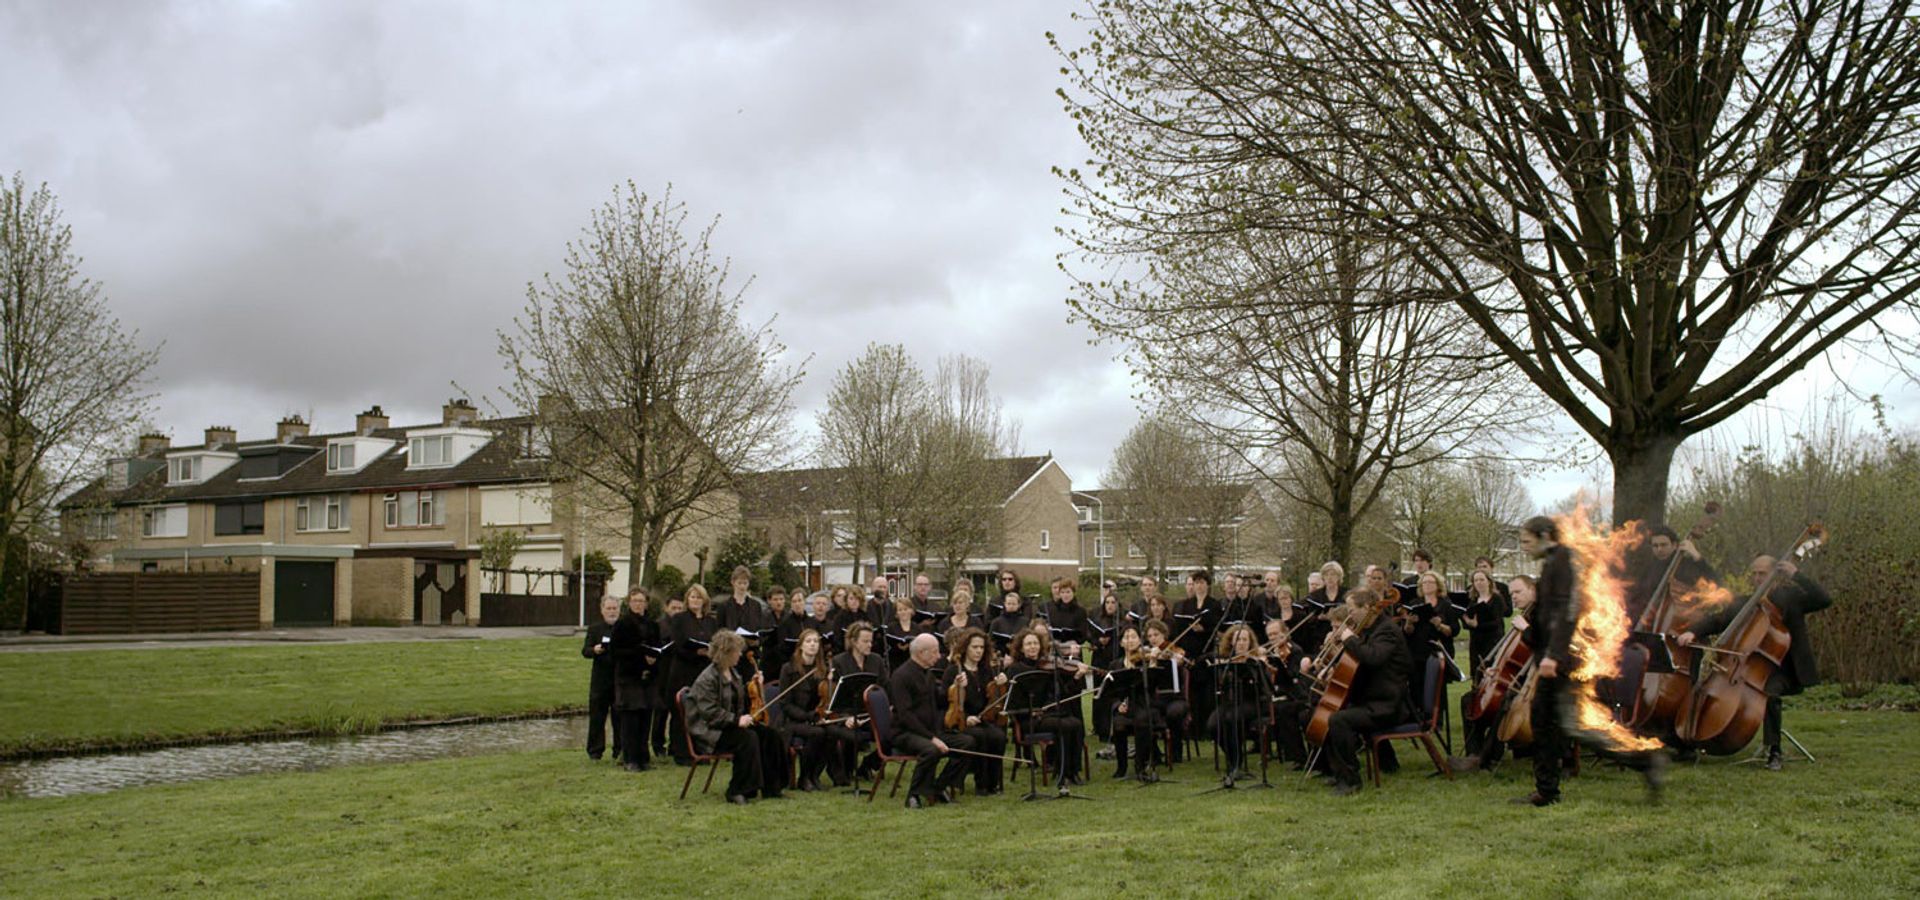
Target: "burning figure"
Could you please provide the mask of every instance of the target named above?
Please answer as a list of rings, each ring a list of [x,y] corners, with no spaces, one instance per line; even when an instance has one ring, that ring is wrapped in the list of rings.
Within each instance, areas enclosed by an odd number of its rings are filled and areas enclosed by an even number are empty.
[[[1535,792],[1519,801],[1542,807],[1557,802],[1566,741],[1570,739],[1643,774],[1650,797],[1657,801],[1668,760],[1658,742],[1638,737],[1617,724],[1610,709],[1597,698],[1595,681],[1619,675],[1621,650],[1631,629],[1620,600],[1625,590],[1615,564],[1638,538],[1632,529],[1601,534],[1589,524],[1583,510],[1557,520],[1543,516],[1532,517],[1521,527],[1521,548],[1542,562],[1534,611],[1525,639],[1538,662],[1534,677],[1536,684],[1530,710],[1534,740]],[[1581,563],[1576,578],[1575,558]]]

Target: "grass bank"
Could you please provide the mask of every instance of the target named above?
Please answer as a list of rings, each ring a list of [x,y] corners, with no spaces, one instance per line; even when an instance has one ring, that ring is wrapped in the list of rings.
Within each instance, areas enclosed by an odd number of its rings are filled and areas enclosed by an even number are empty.
[[[1920,717],[1901,712],[1792,712],[1787,723],[1821,758],[1777,774],[1722,759],[1675,769],[1665,806],[1649,807],[1634,776],[1599,769],[1569,783],[1564,803],[1541,811],[1507,802],[1530,786],[1521,766],[1452,783],[1408,771],[1349,799],[1294,777],[1275,790],[1195,797],[1213,781],[1204,757],[1173,774],[1185,782],[1144,789],[1103,780],[1083,791],[1100,802],[1023,804],[1007,796],[919,812],[831,793],[730,808],[715,794],[675,801],[683,771],[668,767],[635,777],[562,751],[249,778],[64,799],[0,801],[0,885],[18,895],[151,895],[172,892],[259,896],[578,896],[644,892],[651,895],[912,896],[972,894],[1272,896],[1282,891],[1341,896],[1920,896],[1920,870],[1911,857],[1912,823],[1920,809]]]
[[[116,650],[0,654],[0,757],[95,749],[119,749],[195,740],[260,734],[361,732],[402,721],[468,716],[495,716],[572,708],[584,704],[588,669],[573,638],[530,639]]]

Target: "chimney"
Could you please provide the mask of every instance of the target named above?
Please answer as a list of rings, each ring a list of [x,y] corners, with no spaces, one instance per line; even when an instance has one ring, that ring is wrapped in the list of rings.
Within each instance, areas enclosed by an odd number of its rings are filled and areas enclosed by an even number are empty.
[[[147,432],[139,436],[137,447],[137,453],[142,456],[152,453],[161,452],[170,448],[170,439],[167,435],[156,432]]]
[[[357,415],[355,419],[355,433],[360,436],[367,436],[376,430],[389,428],[389,418],[377,403],[368,410]]]
[[[465,398],[450,399],[447,404],[443,406],[443,425],[451,426],[471,423],[477,420],[478,416],[476,408]]]
[[[206,449],[213,450],[222,445],[229,445],[235,443],[237,438],[237,433],[231,426],[211,426],[206,429],[204,434]]]
[[[309,432],[309,425],[298,414],[290,414],[278,422],[276,426],[276,444],[290,444],[294,439],[307,436]]]

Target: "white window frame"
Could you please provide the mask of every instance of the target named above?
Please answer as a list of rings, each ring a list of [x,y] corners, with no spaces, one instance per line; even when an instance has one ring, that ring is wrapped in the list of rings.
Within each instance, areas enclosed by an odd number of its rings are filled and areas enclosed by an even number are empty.
[[[1050,529],[1040,529],[1039,540],[1039,549],[1046,551],[1051,550]]]
[[[1135,559],[1144,558],[1144,553],[1138,545],[1130,541],[1127,543],[1127,549],[1128,557]]]
[[[295,500],[295,532],[329,532],[348,530],[346,511],[348,504],[345,494],[303,495]]]
[[[188,519],[185,506],[177,504],[142,507],[141,535],[147,538],[172,538],[185,537],[188,532]],[[177,533],[159,531],[155,526],[156,514],[164,520],[170,522],[175,516],[177,510],[179,521]]]
[[[384,496],[386,527],[393,529],[406,528],[438,527],[445,524],[444,498],[439,497],[439,491],[435,490],[389,492]],[[406,514],[410,508],[414,514],[410,517]]]
[[[116,537],[117,515],[113,510],[89,512],[86,516],[83,529],[84,535],[88,540],[101,541],[112,540]]]
[[[414,437],[409,440],[409,451],[408,468],[439,468],[453,466],[452,435],[431,435],[422,437]],[[430,463],[424,459],[428,455],[423,452],[430,445],[436,449],[436,459]]]
[[[385,511],[386,528],[399,528],[399,519],[398,492],[385,493],[383,503]]]
[[[323,506],[324,510],[324,524],[327,531],[337,531],[346,530],[348,526],[348,500],[346,494],[332,494],[326,495]]]
[[[1096,536],[1094,545],[1095,549],[1094,554],[1095,558],[1102,559],[1112,558],[1113,554],[1112,549],[1112,537]]]
[[[169,459],[168,482],[173,484],[192,483],[195,479],[197,457],[185,456]]]
[[[327,451],[327,468],[328,472],[350,471],[355,468],[354,461],[356,445],[348,441],[337,441],[329,444]]]

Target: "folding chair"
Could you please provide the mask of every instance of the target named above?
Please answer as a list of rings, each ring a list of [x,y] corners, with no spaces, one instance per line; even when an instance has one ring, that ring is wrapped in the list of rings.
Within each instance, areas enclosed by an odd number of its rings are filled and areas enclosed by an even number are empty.
[[[1436,736],[1446,676],[1444,657],[1436,654],[1426,661],[1419,721],[1403,724],[1375,733],[1368,738],[1368,771],[1376,788],[1382,782],[1377,756],[1379,745],[1389,741],[1403,739],[1418,742],[1424,747],[1437,770],[1449,780],[1453,779],[1452,771],[1440,749]]]
[[[909,763],[917,762],[918,756],[897,754],[891,747],[892,730],[890,700],[882,689],[876,686],[868,689],[863,696],[873,737],[875,750],[880,760],[880,770],[875,774],[874,784],[869,796],[870,804],[876,797],[888,764],[898,764],[889,797],[897,796],[898,788]]]
[[[703,794],[709,792],[718,768],[719,762],[723,760],[732,763],[732,753],[701,753],[695,744],[691,730],[687,725],[684,703],[684,699],[687,689],[683,688],[674,694],[674,712],[679,717],[687,745],[689,756],[692,761],[688,768],[688,774],[680,796],[681,801],[685,799],[693,778],[702,764],[711,764],[709,774],[703,787]]]

